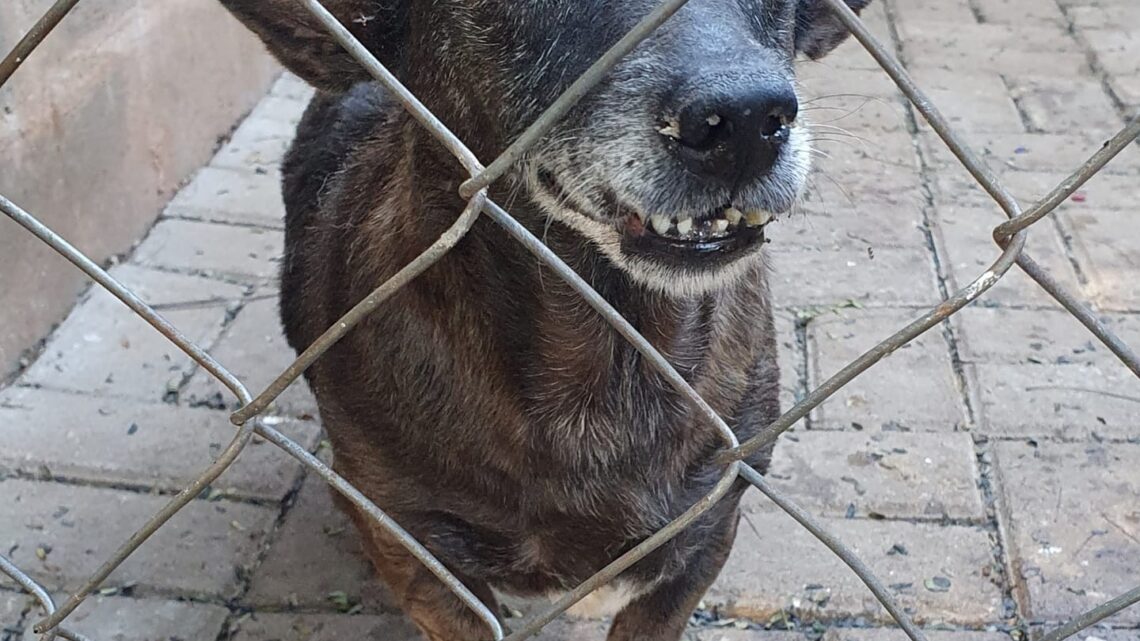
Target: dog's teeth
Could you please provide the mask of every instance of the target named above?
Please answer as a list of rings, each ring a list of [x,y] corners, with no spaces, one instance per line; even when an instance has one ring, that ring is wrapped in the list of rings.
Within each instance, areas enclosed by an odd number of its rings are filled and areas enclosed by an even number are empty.
[[[677,224],[677,230],[680,236],[687,236],[693,227],[693,220],[690,218],[686,218],[681,220]]]
[[[729,221],[725,219],[716,219],[712,221],[712,231],[716,234],[722,234],[726,232],[729,226]]]
[[[766,224],[772,220],[772,214],[769,212],[761,210],[754,211],[750,211],[745,215],[745,219],[748,226],[753,227],[758,227]]]
[[[669,231],[671,224],[670,219],[663,215],[655,215],[650,217],[650,223],[653,228],[658,234],[663,235]]]
[[[733,207],[729,207],[724,210],[724,214],[729,224],[738,224],[743,217],[743,215],[741,211]]]

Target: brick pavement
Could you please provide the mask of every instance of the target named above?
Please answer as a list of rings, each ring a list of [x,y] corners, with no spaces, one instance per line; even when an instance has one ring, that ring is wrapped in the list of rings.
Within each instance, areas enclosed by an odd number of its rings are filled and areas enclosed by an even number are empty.
[[[823,519],[864,557],[935,641],[1001,641],[1061,620],[1140,583],[1140,383],[1023,275],[1014,272],[978,303],[879,364],[810,415],[778,445],[770,479]],[[827,61],[801,65],[806,115],[819,124],[817,171],[800,212],[774,226],[772,248],[785,405],[800,397],[855,356],[985,270],[998,252],[988,238],[997,212],[857,44],[849,43]],[[91,572],[125,537],[218,452],[232,435],[223,388],[106,294],[92,289],[53,334],[37,360],[0,396],[0,539],[4,552],[60,596]],[[414,639],[414,634],[370,575],[348,521],[331,508],[324,485],[270,445],[255,442],[220,481],[143,547],[70,622],[93,639],[212,641]],[[1018,196],[1031,201],[1073,168],[1140,106],[1140,14],[1134,0],[880,0],[867,15],[868,25],[895,46],[916,77]],[[277,167],[309,90],[285,77],[166,211],[116,274],[257,390],[290,361],[275,315],[275,277],[282,241]],[[695,617],[692,638],[701,641],[892,641],[903,638],[870,595],[836,558],[758,495],[752,495],[730,565]],[[1140,346],[1140,237],[1130,216],[1140,192],[1140,153],[1133,147],[1032,232],[1028,248],[1060,280],[1081,292],[1125,338]],[[323,454],[313,397],[298,383],[277,401],[270,420],[309,449]],[[29,600],[0,578],[0,641],[31,640]],[[1140,610],[1134,608],[1079,636],[1086,641],[1140,640]],[[544,639],[602,638],[603,621],[560,621]]]

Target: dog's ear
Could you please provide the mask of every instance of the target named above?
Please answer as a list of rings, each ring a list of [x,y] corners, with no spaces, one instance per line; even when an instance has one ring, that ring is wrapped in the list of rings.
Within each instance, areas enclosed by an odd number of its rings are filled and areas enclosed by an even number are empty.
[[[334,92],[342,92],[370,76],[353,57],[342,48],[317,19],[296,0],[220,0],[223,5],[265,43],[271,53],[288,69],[319,89]],[[322,4],[364,44],[387,67],[395,73],[401,66],[410,0],[322,0]]]
[[[849,36],[850,32],[824,0],[797,0],[795,40],[796,52],[804,54],[813,60],[821,58],[840,44]],[[869,4],[872,0],[844,0],[857,14]]]

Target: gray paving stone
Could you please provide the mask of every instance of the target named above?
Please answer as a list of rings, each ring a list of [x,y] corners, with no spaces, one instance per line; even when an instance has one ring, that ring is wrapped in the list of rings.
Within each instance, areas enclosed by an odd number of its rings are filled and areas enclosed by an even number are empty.
[[[803,395],[802,386],[800,380],[803,363],[803,358],[796,334],[795,319],[791,312],[777,311],[775,317],[778,345],[778,363],[780,370],[780,403],[784,411],[790,409]]]
[[[90,576],[125,540],[170,501],[168,497],[96,488],[9,479],[0,482],[0,535],[10,559],[51,591],[74,590]],[[195,501],[177,514],[109,577],[106,586],[131,586],[140,597],[158,592],[203,597],[233,597],[237,591],[240,573],[252,565],[267,531],[272,527],[277,511],[240,503]],[[10,580],[0,576],[0,585],[11,586]]]
[[[801,248],[787,248],[771,245],[767,252],[772,269],[771,280],[773,302],[777,307],[818,308],[824,311],[855,301],[862,306],[924,306],[937,304],[940,299],[930,258],[923,248],[883,248],[870,253],[864,249],[812,250]]]
[[[952,71],[948,69],[924,67],[913,70],[912,77],[946,117],[957,132],[1013,132],[1025,130],[1016,106],[1010,97],[1002,77],[994,73]],[[920,130],[929,130],[929,126],[920,119]]]
[[[1034,620],[1060,621],[1068,619],[1136,586],[1136,568],[1140,566],[1140,446],[1008,442],[996,444],[997,465],[1004,502],[1000,517],[1011,548],[1012,564],[1018,577],[1025,611]],[[1105,621],[1107,624],[1140,624],[1140,611],[1132,607]]]
[[[330,599],[330,594],[342,592],[365,613],[393,612],[398,609],[391,594],[376,577],[371,564],[364,554],[359,534],[349,518],[334,505],[328,486],[317,476],[311,475],[305,482],[294,504],[276,533],[263,562],[254,573],[244,601],[254,608],[280,609],[284,607],[298,607],[309,610],[335,610],[336,606]]]
[[[1115,439],[1137,439],[1140,435],[1136,410],[1140,397],[1140,381],[1121,364],[1052,366],[1034,365],[979,364],[966,366],[971,379],[975,381],[979,429],[984,433],[1006,437],[1052,437],[1068,439],[1085,438],[1092,436]]]
[[[309,85],[291,72],[285,71],[278,79],[271,88],[271,95],[287,98],[299,101],[308,101],[314,95],[314,89]]]
[[[221,606],[181,601],[95,596],[84,602],[65,622],[65,626],[90,638],[103,641],[215,641],[222,629],[229,611]],[[23,641],[35,641],[40,637],[28,629]]]
[[[255,397],[294,361],[297,353],[285,342],[278,314],[276,291],[268,290],[258,295],[266,298],[256,299],[244,306],[229,325],[210,354],[242,381]],[[189,405],[207,404],[216,408],[221,400],[228,406],[236,406],[237,402],[220,381],[199,367],[183,392],[182,397]],[[311,419],[317,415],[316,401],[302,377],[286,389],[270,408],[270,412]]]
[[[1064,132],[1078,130],[1104,136],[1112,135],[1123,125],[1114,106],[1104,91],[1100,81],[1087,73],[1080,77],[1066,76],[1061,69],[1057,75],[1021,75],[1010,79],[1010,94],[1018,103],[1032,127],[1041,131]]]
[[[782,218],[770,228],[769,234],[775,244],[790,244],[812,248],[842,248],[925,247],[925,238],[921,230],[925,203],[915,151],[909,137],[884,133],[873,141],[840,141],[818,144],[817,148],[831,156],[817,161],[808,189],[794,214]]]
[[[306,106],[306,99],[289,96],[271,91],[269,96],[260,101],[250,114],[249,118],[260,119],[266,119],[296,125],[299,121]]]
[[[1101,306],[1108,309],[1140,309],[1140,279],[1136,278],[1140,264],[1140,238],[1128,231],[1135,225],[1135,212],[1069,208],[1060,215],[1064,226],[1073,239],[1073,249],[1078,261],[1086,270],[1090,279],[1089,294]]]
[[[33,607],[34,600],[26,594],[4,591],[0,591],[0,639],[7,641],[18,638],[24,623],[24,613]]]
[[[875,622],[888,622],[890,618],[867,589],[842,562],[787,515],[772,512],[757,502],[767,500],[754,493],[745,498],[748,517],[740,522],[736,543],[726,568],[704,601],[727,615],[765,621],[780,611],[790,610],[805,618],[827,618],[862,617]],[[849,545],[891,589],[903,607],[920,623],[943,622],[975,625],[996,620],[1001,614],[1001,590],[983,574],[993,572],[990,535],[976,528],[855,519],[824,519],[824,524],[845,543]],[[936,592],[923,587],[936,576],[950,579],[948,592]],[[896,544],[905,548],[907,554],[887,554]]]
[[[1092,4],[1083,4],[1066,8],[1065,13],[1077,29],[1084,30],[1118,29],[1126,25],[1132,25],[1140,23],[1140,7],[1131,2],[1109,3],[1098,3]],[[1086,38],[1093,38],[1097,37],[1095,33],[1084,34]]]
[[[1069,638],[1079,641],[1140,641],[1140,629],[1114,629],[1106,627],[1093,626]],[[1037,627],[1030,630],[1031,639],[1039,639],[1048,631],[1053,628]]]
[[[209,163],[210,168],[228,169],[274,176],[278,174],[280,165],[293,139],[294,126],[267,119],[246,119]],[[284,221],[264,216],[260,209],[253,212],[242,211],[217,213],[211,203],[202,203],[202,207],[166,211],[167,215],[229,219],[273,226],[281,226]]]
[[[1085,38],[1095,55],[1101,69],[1111,75],[1133,75],[1140,74],[1140,61],[1136,55],[1140,48],[1140,41],[1135,32],[1136,21],[1131,23],[1119,23],[1116,28],[1098,30],[1094,32],[1085,32]]]
[[[1019,29],[1027,26],[1040,25],[1067,27],[1067,21],[1059,7],[1054,3],[1025,2],[1021,0],[975,0],[975,4],[984,23],[991,24],[1007,25]],[[1029,69],[1041,69],[1041,64],[1033,65],[1030,59]]]
[[[697,641],[805,641],[805,634],[800,631],[741,630],[727,625],[725,627],[702,630],[696,633],[695,637]]]
[[[798,82],[802,85],[801,98],[805,120],[820,141],[836,140],[840,142],[850,140],[841,135],[845,132],[858,132],[861,136],[872,139],[880,132],[907,133],[907,112],[902,94],[894,83],[874,62],[866,69],[852,70],[837,66],[830,61],[839,60],[837,53],[820,63],[802,63],[797,66]]]
[[[777,445],[768,478],[805,508],[830,517],[881,515],[891,518],[928,518],[979,519],[985,517],[976,484],[977,473],[972,441],[968,434],[843,433],[802,431],[784,435]]]
[[[968,286],[990,269],[1001,254],[1001,249],[992,239],[992,229],[1005,220],[995,204],[991,209],[971,207],[939,207],[937,211],[938,223],[935,235],[939,244],[944,269],[948,278],[948,288],[956,292]],[[1081,285],[1056,231],[1049,221],[1043,221],[1031,228],[1025,251],[1072,292],[1081,293]],[[1018,267],[1014,266],[988,290],[982,294],[980,305],[1024,305],[1060,309],[1060,305],[1044,290]]]
[[[915,23],[940,22],[950,28],[968,27],[977,24],[976,16],[967,0],[917,0],[913,2],[903,3],[892,6],[900,29],[905,29],[908,24]]]
[[[1063,365],[1093,363],[1109,368],[1118,363],[1116,357],[1067,311],[1055,310],[1020,310],[989,308],[974,306],[962,310],[951,319],[957,328],[959,353],[964,362]],[[1130,345],[1140,345],[1140,319],[1130,315],[1101,315],[1102,322]]]
[[[284,223],[284,206],[281,195],[280,176],[276,171],[254,166],[250,168],[232,168],[238,162],[223,162],[221,166],[206,167],[199,172],[189,184],[178,193],[164,212],[165,216],[260,225],[282,229]],[[219,156],[224,159],[232,155],[243,161],[249,160],[249,156],[243,157],[241,149],[250,148],[248,154],[258,151],[255,143],[264,143],[265,137],[252,133],[244,133],[239,130],[236,154],[230,152],[228,145]],[[247,142],[246,137],[254,139]]]
[[[41,356],[18,382],[24,384],[158,402],[192,370],[193,362],[190,358],[117,299],[98,286],[94,286],[51,337]],[[114,268],[111,273],[143,300],[154,307],[189,338],[200,346],[208,348],[221,331],[228,309],[242,298],[242,287],[193,276],[165,273],[127,265]]]
[[[180,490],[202,473],[234,436],[235,429],[225,413],[76,395],[26,388],[14,388],[0,393],[0,467],[28,475],[48,474],[74,480],[102,482],[170,491]],[[280,501],[293,488],[301,465],[273,445],[257,439],[249,445],[232,467],[214,485],[234,496]],[[316,445],[319,428],[314,422],[280,421],[276,427],[308,449]]]
[[[164,220],[154,227],[147,238],[138,248],[131,262],[147,266],[188,271],[237,280],[243,283],[263,285],[276,279],[283,249],[283,234],[279,231],[184,220]]]
[[[1063,212],[1071,209],[1128,210],[1135,205],[1134,195],[1136,176],[1117,173],[1098,173],[1077,191],[1070,199],[1059,206],[1056,211]],[[937,172],[934,176],[936,204],[943,206],[987,208],[997,214],[1001,211],[991,197],[963,170]],[[1056,172],[1018,171],[1006,168],[994,168],[999,180],[1017,200],[1027,206],[1038,201],[1069,176],[1072,170]]]
[[[935,328],[888,356],[841,389],[815,411],[815,426],[826,429],[851,429],[857,424],[873,433],[882,430],[952,431],[965,425],[965,417],[947,346],[939,330]],[[812,320],[808,327],[810,378],[813,389],[878,343],[904,327],[921,314],[913,310],[867,310],[847,309]]]
[[[822,641],[906,641],[910,638],[899,629],[840,629],[832,628],[824,636]],[[1010,641],[1011,637],[1007,634],[998,632],[987,632],[926,630],[924,633],[930,641]]]
[[[410,622],[401,615],[347,615],[255,613],[240,618],[231,630],[233,641],[342,641],[348,639],[382,639],[386,641],[422,641],[422,637]]]
[[[422,638],[406,618],[396,615],[351,615],[254,613],[239,620],[233,641],[341,641],[345,639],[382,639],[386,641],[421,641]],[[541,633],[534,637],[537,641],[601,641],[605,638],[606,624],[597,622],[570,622],[560,619],[551,624]]]
[[[1025,3],[1017,2],[1024,19],[1015,25],[995,23],[977,24],[960,24],[948,29],[945,22],[938,20],[903,22],[900,27],[909,66],[916,68],[931,68],[949,70],[971,69],[1019,77],[1047,69],[1061,76],[1070,77],[1090,74],[1086,56],[1059,21],[1050,25],[1047,21],[1026,21]],[[999,8],[1009,0],[988,3],[991,9]],[[1052,5],[1052,13],[1060,17],[1059,11]]]
[[[1110,76],[1108,80],[1109,84],[1116,95],[1123,102],[1125,110],[1125,117],[1134,118],[1140,115],[1140,74],[1126,76],[1118,75]]]
[[[1067,132],[1063,133],[974,133],[965,135],[966,144],[993,168],[1029,171],[1062,173],[1075,171],[1104,144],[1105,139],[1085,133]],[[961,173],[959,161],[954,157],[947,146],[933,132],[927,132],[919,138],[927,160],[937,168],[952,168]],[[1109,173],[1123,173],[1134,174],[1140,172],[1140,151],[1129,148],[1120,154],[1102,170]]]

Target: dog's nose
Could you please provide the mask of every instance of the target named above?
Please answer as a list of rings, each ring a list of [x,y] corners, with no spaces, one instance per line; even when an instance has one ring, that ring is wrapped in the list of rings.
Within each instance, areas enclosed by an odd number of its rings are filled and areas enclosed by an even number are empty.
[[[676,140],[675,151],[689,170],[707,179],[728,183],[732,186],[760,176],[772,168],[778,157],[780,148],[789,138],[791,124],[798,114],[798,102],[790,83],[772,83],[759,86],[749,86],[740,90],[698,91],[695,98],[680,106],[675,118],[661,131]]]

